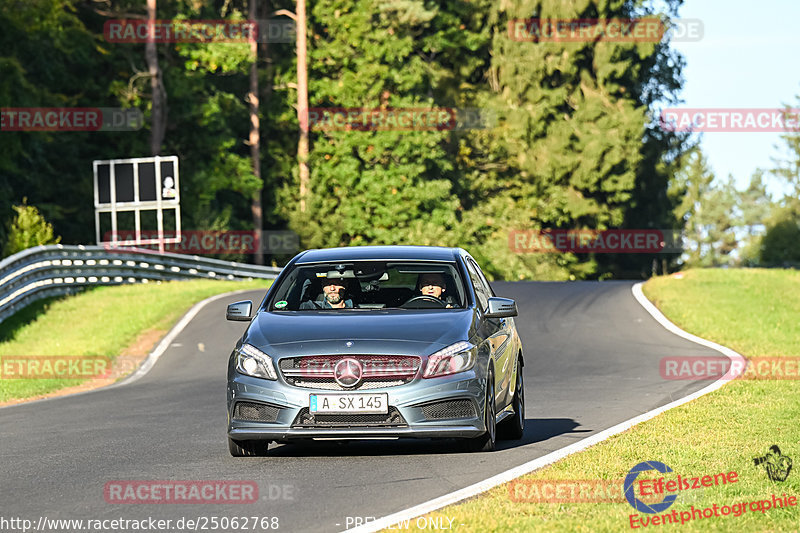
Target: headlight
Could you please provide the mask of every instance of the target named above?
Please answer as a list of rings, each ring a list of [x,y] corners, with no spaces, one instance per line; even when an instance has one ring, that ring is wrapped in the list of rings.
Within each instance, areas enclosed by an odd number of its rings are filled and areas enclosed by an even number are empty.
[[[272,359],[266,354],[249,344],[243,344],[236,352],[236,370],[243,374],[255,377],[271,380],[276,380],[277,376]]]
[[[422,378],[429,378],[443,376],[462,372],[471,369],[475,362],[475,346],[465,341],[461,341],[430,355]]]

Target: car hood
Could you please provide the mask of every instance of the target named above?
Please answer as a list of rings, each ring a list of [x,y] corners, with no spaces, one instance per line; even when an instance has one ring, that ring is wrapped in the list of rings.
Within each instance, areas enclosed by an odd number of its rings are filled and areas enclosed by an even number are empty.
[[[330,355],[346,353],[359,354],[428,355],[455,342],[469,340],[474,317],[473,310],[430,311],[396,310],[294,312],[259,312],[245,334],[243,341],[258,347],[273,357],[283,357],[303,355]]]

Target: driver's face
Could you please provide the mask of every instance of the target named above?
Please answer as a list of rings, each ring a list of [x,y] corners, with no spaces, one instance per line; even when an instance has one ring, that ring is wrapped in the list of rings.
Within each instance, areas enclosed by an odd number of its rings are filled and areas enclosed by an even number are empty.
[[[419,283],[422,295],[431,296],[438,298],[440,298],[444,291],[445,282],[442,276],[437,274],[425,274],[421,276]]]
[[[328,302],[335,305],[341,302],[343,295],[345,291],[345,286],[339,281],[335,281],[331,280],[329,283],[323,286],[323,292]]]

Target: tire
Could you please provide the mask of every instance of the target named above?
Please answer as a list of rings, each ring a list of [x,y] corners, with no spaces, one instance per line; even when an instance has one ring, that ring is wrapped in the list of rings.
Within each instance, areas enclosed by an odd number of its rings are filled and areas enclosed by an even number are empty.
[[[513,400],[514,416],[511,418],[503,421],[498,427],[498,434],[499,438],[507,440],[518,440],[523,437],[525,420],[524,388],[524,384],[522,366],[522,360],[519,359],[517,369],[517,376]]]
[[[228,439],[228,445],[231,456],[236,457],[254,457],[267,455],[269,445],[269,441],[252,440],[250,441],[239,441],[229,438]]]
[[[494,380],[493,371],[490,369],[487,377],[485,414],[484,416],[486,429],[485,433],[477,437],[467,440],[466,447],[469,452],[490,452],[495,450],[497,429],[496,424],[496,408],[494,396]]]

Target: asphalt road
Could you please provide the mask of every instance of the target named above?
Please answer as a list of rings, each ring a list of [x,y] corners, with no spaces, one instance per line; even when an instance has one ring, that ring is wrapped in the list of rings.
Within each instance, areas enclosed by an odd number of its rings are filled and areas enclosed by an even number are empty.
[[[206,306],[175,340],[148,375],[132,384],[82,395],[0,409],[0,517],[67,519],[163,518],[168,519],[211,517],[277,517],[280,531],[339,531],[356,522],[353,517],[380,517],[457,490],[575,442],[703,387],[709,382],[666,381],[659,376],[659,359],[664,356],[719,355],[667,332],[633,299],[630,282],[520,282],[493,284],[498,295],[516,298],[520,312],[517,323],[524,344],[527,417],[523,441],[502,442],[495,453],[466,454],[449,441],[360,441],[343,444],[317,443],[311,446],[274,446],[269,457],[235,459],[227,453],[225,398],[226,363],[230,349],[247,324],[224,321],[224,305],[243,296],[220,299]],[[249,504],[122,505],[105,503],[104,485],[115,480],[253,480],[259,485],[260,501]],[[246,295],[260,302],[263,291]]]

